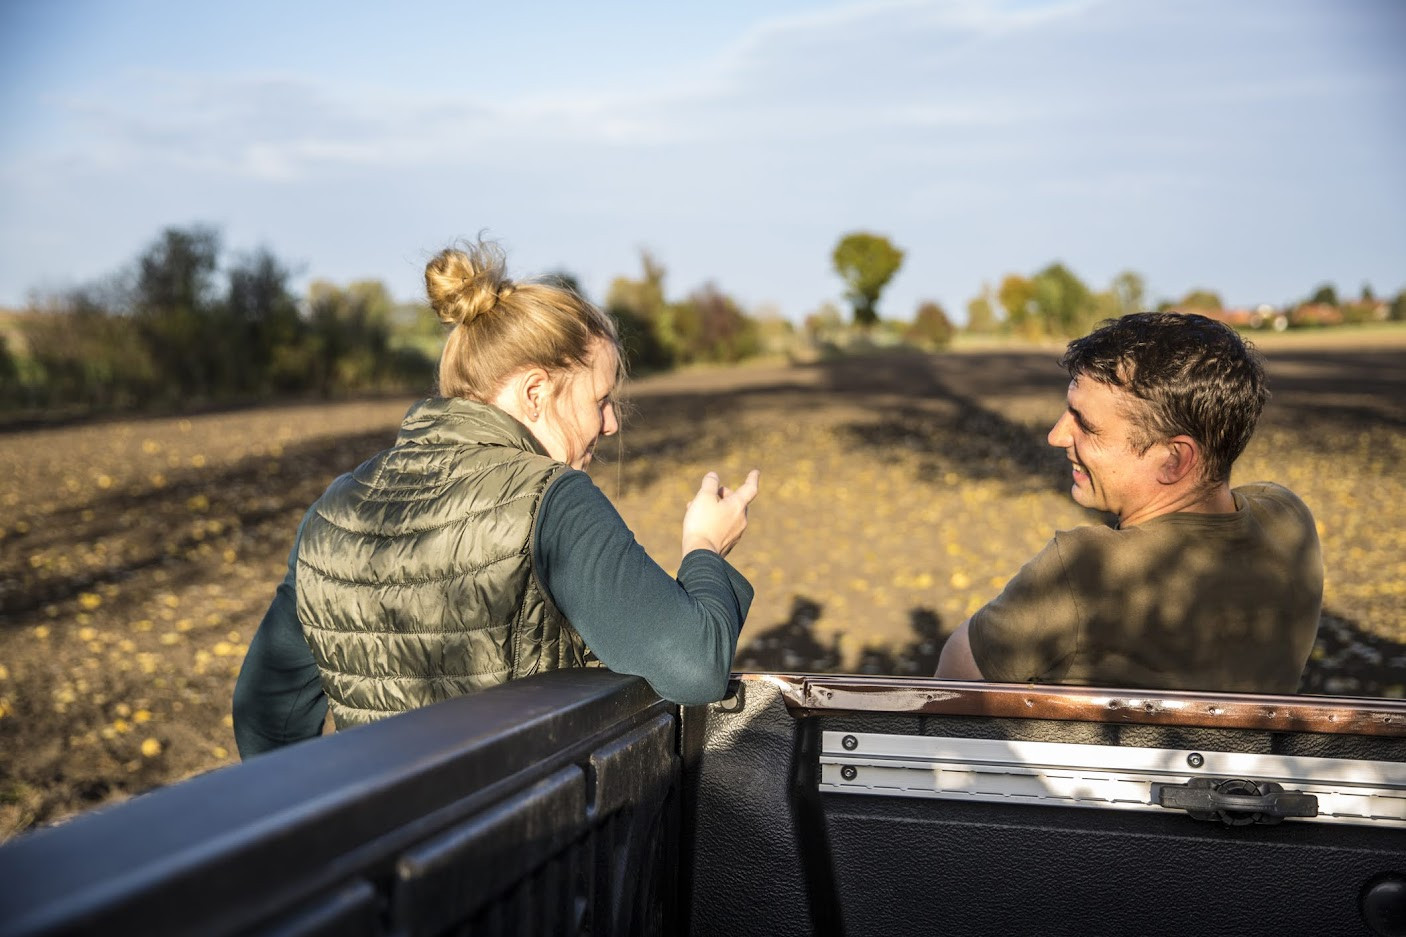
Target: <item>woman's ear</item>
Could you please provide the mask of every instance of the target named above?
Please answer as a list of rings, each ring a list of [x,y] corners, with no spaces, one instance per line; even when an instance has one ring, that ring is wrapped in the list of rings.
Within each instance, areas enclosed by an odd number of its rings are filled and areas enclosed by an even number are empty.
[[[523,415],[529,423],[536,422],[544,411],[553,390],[552,380],[546,370],[541,368],[531,368],[519,376],[517,392]]]
[[[1158,481],[1165,485],[1179,484],[1199,467],[1201,460],[1200,446],[1191,436],[1179,435],[1172,438],[1164,443],[1165,457],[1158,470]]]
[[[543,368],[530,368],[516,373],[506,380],[492,399],[488,401],[521,422],[527,424],[535,423],[544,413],[547,400],[551,395],[552,385],[550,376]]]

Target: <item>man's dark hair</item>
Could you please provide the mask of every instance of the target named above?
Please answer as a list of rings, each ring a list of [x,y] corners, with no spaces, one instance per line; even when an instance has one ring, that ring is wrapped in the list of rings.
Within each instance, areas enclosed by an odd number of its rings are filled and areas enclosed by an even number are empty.
[[[1252,345],[1227,325],[1196,314],[1138,313],[1104,321],[1095,331],[1070,343],[1060,362],[1073,379],[1084,376],[1124,390],[1147,404],[1129,414],[1135,428],[1133,444],[1141,453],[1160,441],[1182,434],[1195,438],[1203,450],[1205,484],[1228,482],[1231,467],[1248,443],[1268,396],[1262,358]]]

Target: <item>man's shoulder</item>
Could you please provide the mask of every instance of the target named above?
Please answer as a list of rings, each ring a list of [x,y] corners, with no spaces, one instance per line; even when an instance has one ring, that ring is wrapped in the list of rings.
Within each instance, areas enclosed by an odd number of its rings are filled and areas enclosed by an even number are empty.
[[[1237,506],[1252,513],[1272,512],[1278,514],[1288,513],[1309,524],[1313,523],[1312,512],[1302,499],[1291,490],[1277,483],[1262,481],[1239,486],[1233,489],[1233,494],[1237,502]]]
[[[1305,504],[1300,497],[1288,488],[1278,483],[1267,481],[1258,481],[1238,486],[1233,489],[1233,494],[1242,498],[1258,501],[1266,500],[1298,506]]]
[[[1073,549],[1099,549],[1111,546],[1127,535],[1129,531],[1101,523],[1095,523],[1056,531],[1051,540],[1041,551],[1067,551]]]

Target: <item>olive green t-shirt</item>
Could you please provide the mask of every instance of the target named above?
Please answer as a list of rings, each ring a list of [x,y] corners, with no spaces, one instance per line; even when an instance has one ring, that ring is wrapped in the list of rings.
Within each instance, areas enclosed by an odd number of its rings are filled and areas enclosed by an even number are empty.
[[[1317,632],[1323,587],[1323,566],[1314,518],[1299,497],[1276,483],[1257,483],[1234,489],[1235,514],[1170,513],[1124,530],[1092,526],[1059,532],[1006,586],[1000,595],[972,615],[968,632],[973,658],[986,680],[1139,688],[1274,693],[1295,693]]]

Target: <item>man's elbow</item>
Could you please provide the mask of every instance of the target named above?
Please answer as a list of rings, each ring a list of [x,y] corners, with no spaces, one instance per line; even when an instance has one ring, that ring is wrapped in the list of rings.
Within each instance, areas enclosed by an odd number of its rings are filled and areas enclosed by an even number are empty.
[[[944,645],[939,657],[938,665],[935,676],[940,678],[962,680],[981,680],[985,679],[973,656],[970,645],[969,630],[971,619],[967,619],[957,628]]]

